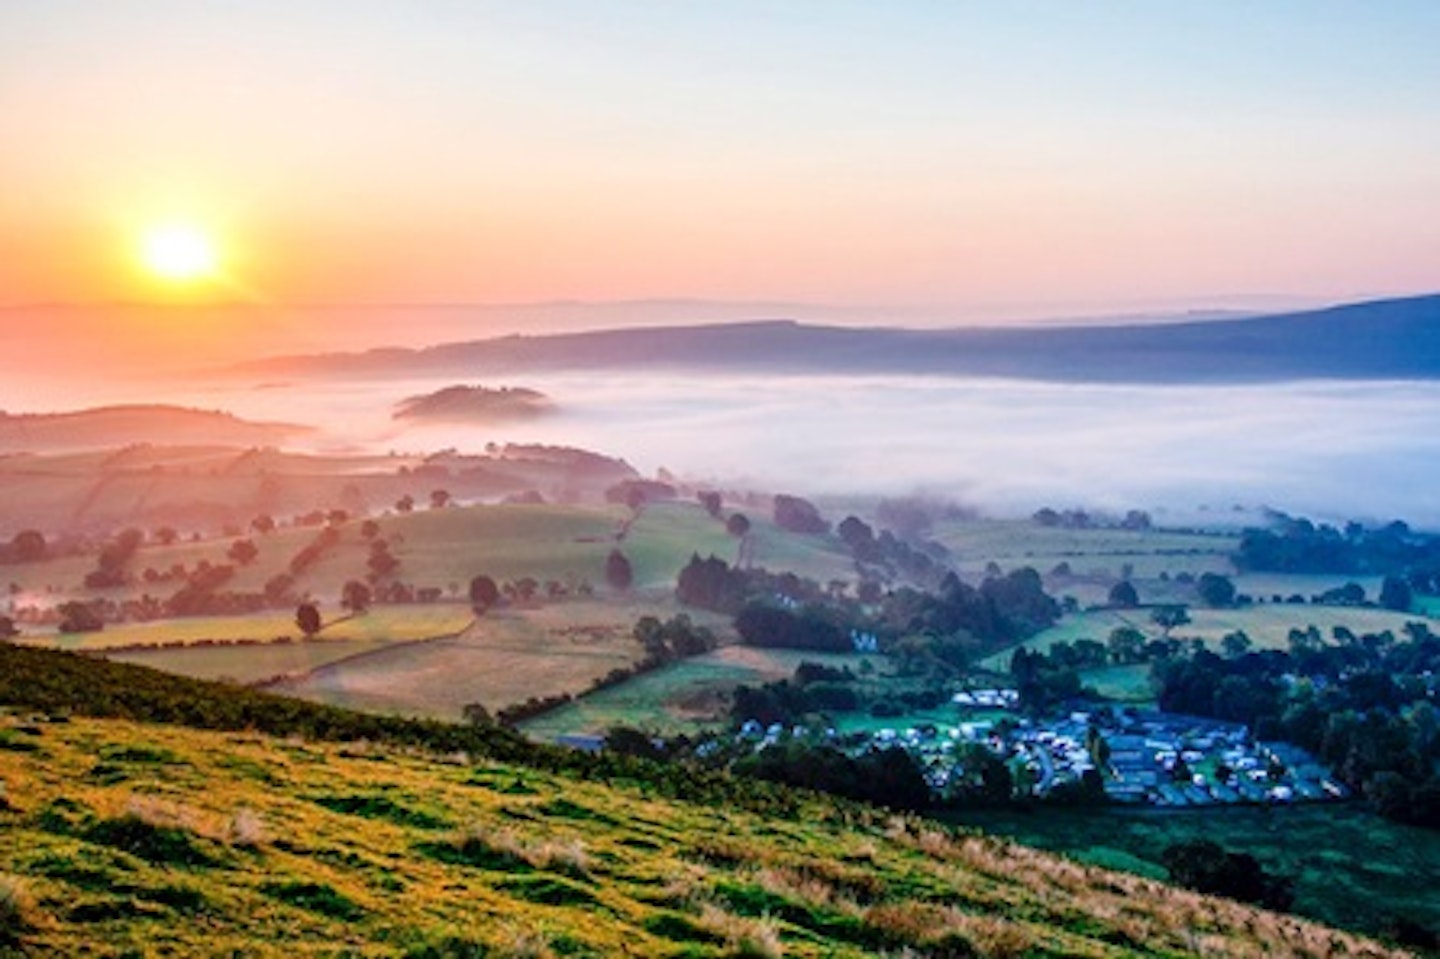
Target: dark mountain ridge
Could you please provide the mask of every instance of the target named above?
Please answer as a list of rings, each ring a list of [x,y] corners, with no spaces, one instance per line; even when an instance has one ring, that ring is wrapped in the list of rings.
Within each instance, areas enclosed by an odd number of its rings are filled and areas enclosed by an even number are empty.
[[[1148,325],[1095,327],[926,329],[808,325],[787,319],[705,325],[615,329],[539,336],[516,335],[416,349],[397,348],[263,360],[237,368],[240,372],[356,376],[472,375],[569,370],[679,368],[815,373],[963,375],[1087,382],[1256,382],[1299,379],[1440,379],[1440,298],[1438,294],[1251,318]]]

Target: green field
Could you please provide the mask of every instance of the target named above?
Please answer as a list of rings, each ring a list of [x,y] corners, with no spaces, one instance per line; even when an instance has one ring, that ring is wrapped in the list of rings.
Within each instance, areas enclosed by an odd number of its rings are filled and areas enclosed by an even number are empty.
[[[790,677],[802,661],[822,662],[828,665],[856,667],[863,657],[788,650],[768,650],[739,646],[730,646],[657,669],[613,687],[603,689],[522,724],[524,731],[533,738],[549,740],[562,735],[599,734],[616,725],[640,728],[662,735],[691,734],[715,726],[728,707],[728,693],[740,684],[756,685]]]
[[[365,655],[395,646],[398,641],[386,639],[342,639],[236,646],[194,646],[171,649],[121,651],[106,656],[111,660],[136,664],[191,677],[247,684],[264,682],[281,676],[301,674],[353,657]]]
[[[1250,638],[1255,649],[1268,648],[1287,649],[1289,629],[1315,625],[1328,642],[1336,626],[1348,627],[1357,634],[1390,630],[1399,637],[1407,622],[1426,618],[1414,613],[1400,613],[1380,609],[1278,604],[1265,604],[1233,609],[1212,609],[1193,607],[1188,611],[1193,622],[1174,628],[1172,635],[1179,638],[1202,638],[1212,650],[1218,651],[1221,638],[1232,631],[1243,630]],[[1023,644],[1027,649],[1047,651],[1057,642],[1073,642],[1078,639],[1091,639],[1104,642],[1115,627],[1133,625],[1151,638],[1159,637],[1162,631],[1150,621],[1148,609],[1130,610],[1099,610],[1066,616],[1055,626],[1038,634]],[[1014,650],[1007,650],[987,658],[981,663],[988,668],[1006,670]]]
[[[1254,854],[1267,869],[1296,878],[1295,912],[1345,927],[1378,932],[1392,916],[1403,916],[1432,929],[1440,927],[1440,832],[1409,827],[1382,819],[1355,803],[1274,807],[1235,807],[1209,810],[1149,811],[1132,809],[1073,811],[1049,809],[1022,813],[973,812],[953,817],[958,821],[1015,838],[1026,844],[1067,854],[1082,861],[1159,878],[1166,875],[1159,856],[1168,844],[1198,839],[1213,840],[1230,850]]]
[[[993,561],[1006,570],[1029,565],[1044,575],[1061,562],[1069,563],[1076,576],[1111,581],[1119,579],[1125,566],[1133,567],[1133,576],[1150,579],[1165,573],[1234,572],[1229,559],[1239,540],[1235,533],[1195,533],[1158,530],[1068,529],[1041,526],[1028,520],[952,520],[939,523],[930,535],[953,551],[961,571],[969,576],[982,575],[986,564]]]
[[[1082,670],[1080,676],[1082,684],[1086,687],[1093,688],[1100,697],[1115,702],[1137,705],[1153,703],[1157,692],[1150,678],[1150,666],[1146,664],[1128,664]]]

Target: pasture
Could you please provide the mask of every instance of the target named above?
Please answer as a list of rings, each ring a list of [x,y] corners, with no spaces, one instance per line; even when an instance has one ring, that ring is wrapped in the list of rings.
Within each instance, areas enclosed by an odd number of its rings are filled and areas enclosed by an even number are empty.
[[[730,692],[740,684],[756,685],[791,677],[802,660],[855,668],[863,657],[792,650],[768,650],[736,645],[724,647],[707,654],[682,660],[589,695],[520,724],[531,738],[550,740],[562,735],[600,734],[612,726],[625,725],[665,735],[693,734],[723,721]]]
[[[479,702],[492,711],[529,699],[580,693],[616,668],[632,666],[644,652],[633,636],[634,622],[642,615],[672,616],[679,608],[623,598],[569,601],[530,609],[503,609],[492,611],[456,636],[428,643],[397,646],[325,666],[300,679],[277,686],[279,692],[343,706],[387,713],[458,720],[466,704]],[[723,631],[725,621],[694,614],[695,621]]]
[[[258,645],[192,646],[176,648],[125,650],[109,654],[106,658],[148,667],[195,678],[247,684],[262,683],[281,676],[300,674],[340,661],[386,649],[402,641],[376,638],[372,639],[319,639],[296,642],[275,642]]]
[[[1238,543],[1238,536],[1229,532],[1181,532],[1161,530],[1075,529],[1042,526],[1029,520],[946,520],[936,524],[930,536],[950,549],[964,576],[982,576],[987,563],[994,562],[1006,570],[1030,565],[1044,575],[1061,562],[1069,563],[1076,577],[1113,582],[1121,578],[1128,567],[1134,577],[1152,579],[1163,573],[1234,572],[1229,557]]]
[[[1332,631],[1337,627],[1346,627],[1358,635],[1389,630],[1398,637],[1403,635],[1405,623],[1428,618],[1415,613],[1404,613],[1372,608],[1278,604],[1263,604],[1230,609],[1189,608],[1191,622],[1174,628],[1171,635],[1183,639],[1200,638],[1211,649],[1218,652],[1221,638],[1232,631],[1243,631],[1250,637],[1253,649],[1288,649],[1290,629],[1316,626],[1326,641],[1332,641]],[[1036,635],[1022,645],[1027,649],[1047,652],[1055,643],[1089,639],[1105,642],[1112,630],[1121,626],[1133,626],[1150,638],[1159,638],[1163,631],[1150,620],[1150,610],[1097,610],[1066,616],[1055,626]],[[983,667],[1000,670],[1007,669],[1013,648],[989,657],[981,662]]]
[[[272,611],[243,616],[189,617],[148,622],[109,625],[103,631],[65,634],[56,633],[26,636],[22,643],[72,651],[100,651],[138,646],[188,646],[209,641],[252,641],[268,642],[279,638],[300,639],[304,636],[295,624],[293,611]],[[467,604],[458,603],[412,604],[374,607],[357,617],[333,608],[321,611],[326,624],[314,642],[341,641],[406,641],[453,634],[463,630],[474,618]]]

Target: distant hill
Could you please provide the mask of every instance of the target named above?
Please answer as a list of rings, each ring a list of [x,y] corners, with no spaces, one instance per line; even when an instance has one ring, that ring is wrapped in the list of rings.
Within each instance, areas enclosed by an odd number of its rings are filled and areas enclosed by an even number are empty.
[[[277,446],[309,431],[309,427],[294,424],[246,421],[225,412],[196,410],[172,405],[114,405],[70,412],[11,414],[0,410],[0,452],[48,452],[79,449],[108,449],[134,444],[159,443],[173,445],[196,444],[242,446]]]
[[[392,417],[397,419],[484,422],[533,418],[552,411],[550,399],[539,391],[525,388],[491,388],[476,386],[454,385],[428,394],[409,397],[396,404]]]
[[[418,349],[390,348],[363,352],[275,358],[239,367],[245,373],[384,376],[513,374],[526,371],[667,368],[759,371],[947,374],[1069,381],[1126,382],[1270,381],[1304,378],[1375,379],[1440,377],[1440,294],[1252,318],[1144,325],[1096,327],[924,329],[834,327],[775,320],[710,325],[620,329],[544,336],[511,336]]]

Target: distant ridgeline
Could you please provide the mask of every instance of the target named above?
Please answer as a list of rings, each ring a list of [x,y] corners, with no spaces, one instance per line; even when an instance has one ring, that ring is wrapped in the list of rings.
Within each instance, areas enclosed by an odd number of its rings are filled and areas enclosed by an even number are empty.
[[[918,373],[997,376],[1048,380],[1135,383],[1174,382],[1261,382],[1300,379],[1440,379],[1440,295],[1352,304],[1311,311],[1250,318],[1160,324],[1031,328],[902,329],[819,326],[781,320],[706,325],[616,329],[542,336],[510,336],[417,349],[386,348],[359,353],[282,357],[242,365],[245,371],[295,374],[439,375],[512,374],[520,370],[672,368],[848,373]]]
[[[281,444],[309,431],[309,427],[296,424],[246,421],[226,412],[201,410],[163,404],[129,404],[62,412],[16,414],[0,411],[0,450],[21,450],[31,452],[85,448],[114,448],[132,444],[152,443],[174,445],[191,443],[260,446]]]
[[[485,421],[532,418],[552,411],[552,403],[546,395],[533,389],[455,385],[428,394],[409,397],[397,403],[392,415],[395,419],[472,420]]]

